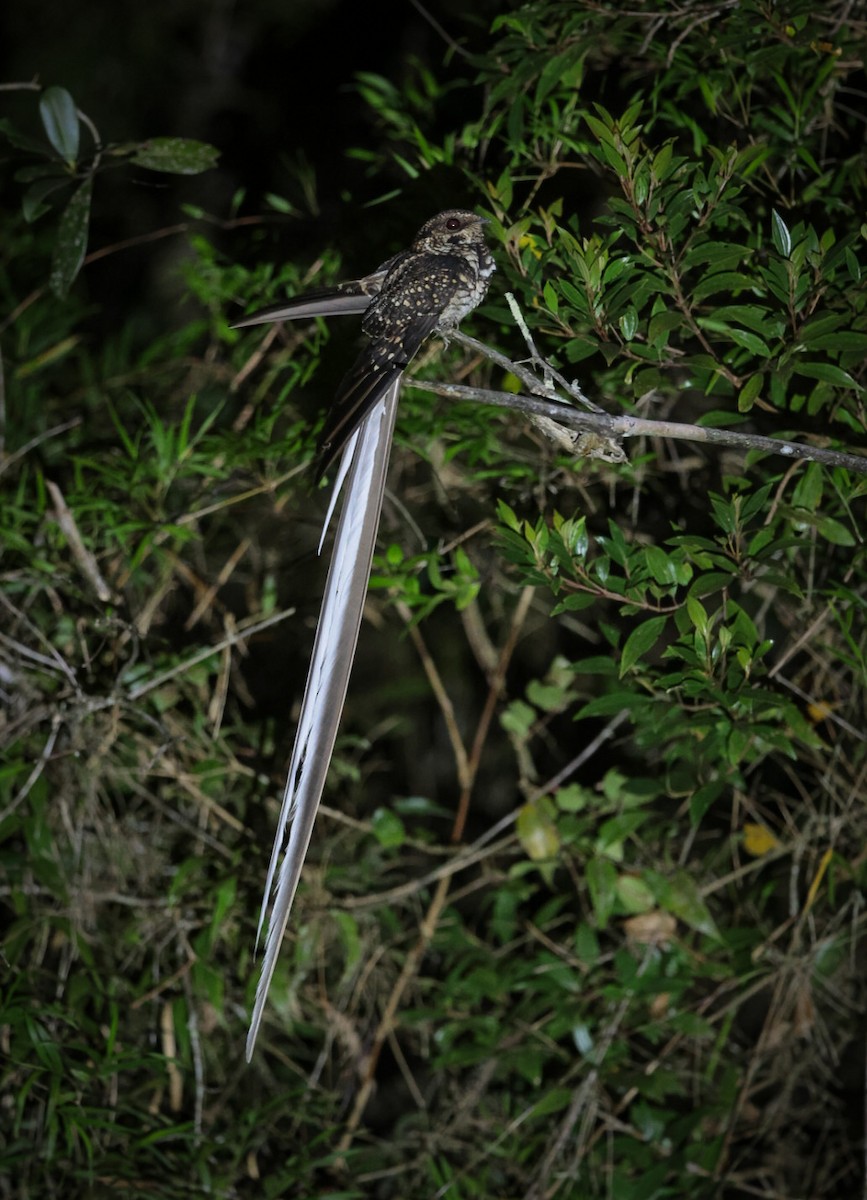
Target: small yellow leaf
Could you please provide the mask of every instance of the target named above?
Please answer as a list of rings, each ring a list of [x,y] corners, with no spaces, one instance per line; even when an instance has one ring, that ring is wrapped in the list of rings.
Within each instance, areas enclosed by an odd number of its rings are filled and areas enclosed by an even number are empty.
[[[746,823],[744,827],[743,840],[743,846],[746,853],[754,857],[760,857],[779,847],[780,843],[773,833],[763,825],[751,823]]]
[[[836,706],[824,701],[816,701],[808,705],[807,710],[809,719],[813,724],[817,724],[827,719],[832,713]]]
[[[542,252],[538,247],[538,241],[534,236],[525,233],[520,236],[518,244],[520,249],[528,248],[533,255],[537,258],[541,258]]]
[[[519,814],[517,824],[517,833],[522,846],[530,859],[536,861],[554,858],[560,847],[560,840],[556,825],[542,803],[532,802],[523,806]]]

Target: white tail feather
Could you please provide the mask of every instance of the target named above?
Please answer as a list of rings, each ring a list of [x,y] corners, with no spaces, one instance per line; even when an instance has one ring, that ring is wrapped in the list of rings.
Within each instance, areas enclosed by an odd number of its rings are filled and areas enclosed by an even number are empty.
[[[340,487],[345,483],[345,491],[284,795],[269,867],[257,934],[257,944],[269,905],[275,874],[278,882],[268,923],[265,951],[246,1047],[247,1062],[251,1059],[268,992],[326,780],[357,643],[381,509],[400,384],[399,378],[361,423],[344,450],[325,525],[327,529]],[[288,826],[290,838],[278,870],[276,870]]]

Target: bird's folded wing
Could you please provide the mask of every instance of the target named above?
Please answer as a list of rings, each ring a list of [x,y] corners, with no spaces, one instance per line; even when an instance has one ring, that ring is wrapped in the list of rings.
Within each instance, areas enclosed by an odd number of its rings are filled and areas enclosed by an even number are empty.
[[[341,451],[352,431],[365,415],[392,386],[412,360],[422,344],[436,329],[437,319],[435,313],[419,312],[402,332],[398,343],[392,346],[388,339],[380,338],[365,347],[340,384],[334,401],[328,410],[320,437],[316,466],[316,478],[321,479]]]
[[[267,995],[323,791],[354,658],[381,509],[400,386],[399,376],[349,439],[341,466],[341,477],[346,479],[344,497],[285,792],[268,872],[257,940],[270,905],[272,885],[276,874],[277,886],[268,922],[265,953],[246,1046],[247,1061],[251,1059]],[[288,826],[290,839],[279,862]]]

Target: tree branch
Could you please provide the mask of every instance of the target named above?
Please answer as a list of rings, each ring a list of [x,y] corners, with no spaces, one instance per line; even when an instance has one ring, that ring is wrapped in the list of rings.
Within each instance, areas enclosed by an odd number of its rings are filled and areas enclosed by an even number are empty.
[[[457,330],[449,334],[449,339],[483,355],[521,380],[532,394],[506,392],[458,384],[440,383],[411,379],[412,386],[454,400],[476,402],[519,411],[537,419],[541,417],[557,426],[556,432],[542,424],[539,428],[565,448],[563,428],[576,432],[566,436],[575,456],[603,458],[608,461],[625,461],[625,455],[619,445],[622,440],[641,436],[686,441],[779,455],[792,460],[814,461],[828,467],[842,467],[861,475],[867,475],[867,456],[820,448],[786,439],[676,422],[651,420],[627,415],[613,416],[600,411],[585,412],[562,400],[552,397],[552,377],[583,403],[589,403],[578,388],[546,366],[547,380],[541,381],[524,365],[512,362],[499,352]]]

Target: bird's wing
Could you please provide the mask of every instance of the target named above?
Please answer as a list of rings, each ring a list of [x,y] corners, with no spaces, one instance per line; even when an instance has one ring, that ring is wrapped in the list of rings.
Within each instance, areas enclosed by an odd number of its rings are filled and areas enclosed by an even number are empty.
[[[432,312],[415,314],[410,327],[402,331],[398,342],[379,337],[364,348],[338,387],[334,402],[329,407],[320,437],[316,469],[317,478],[321,478],[338,455],[355,427],[400,377],[424,341],[437,328],[437,314]]]
[[[345,492],[285,791],[266,883],[256,942],[268,912],[275,875],[278,881],[268,921],[265,953],[246,1045],[247,1062],[251,1059],[267,995],[323,791],[354,658],[378,526],[400,387],[399,375],[353,433],[344,450],[337,486],[345,479]],[[288,826],[289,840],[277,870]]]

